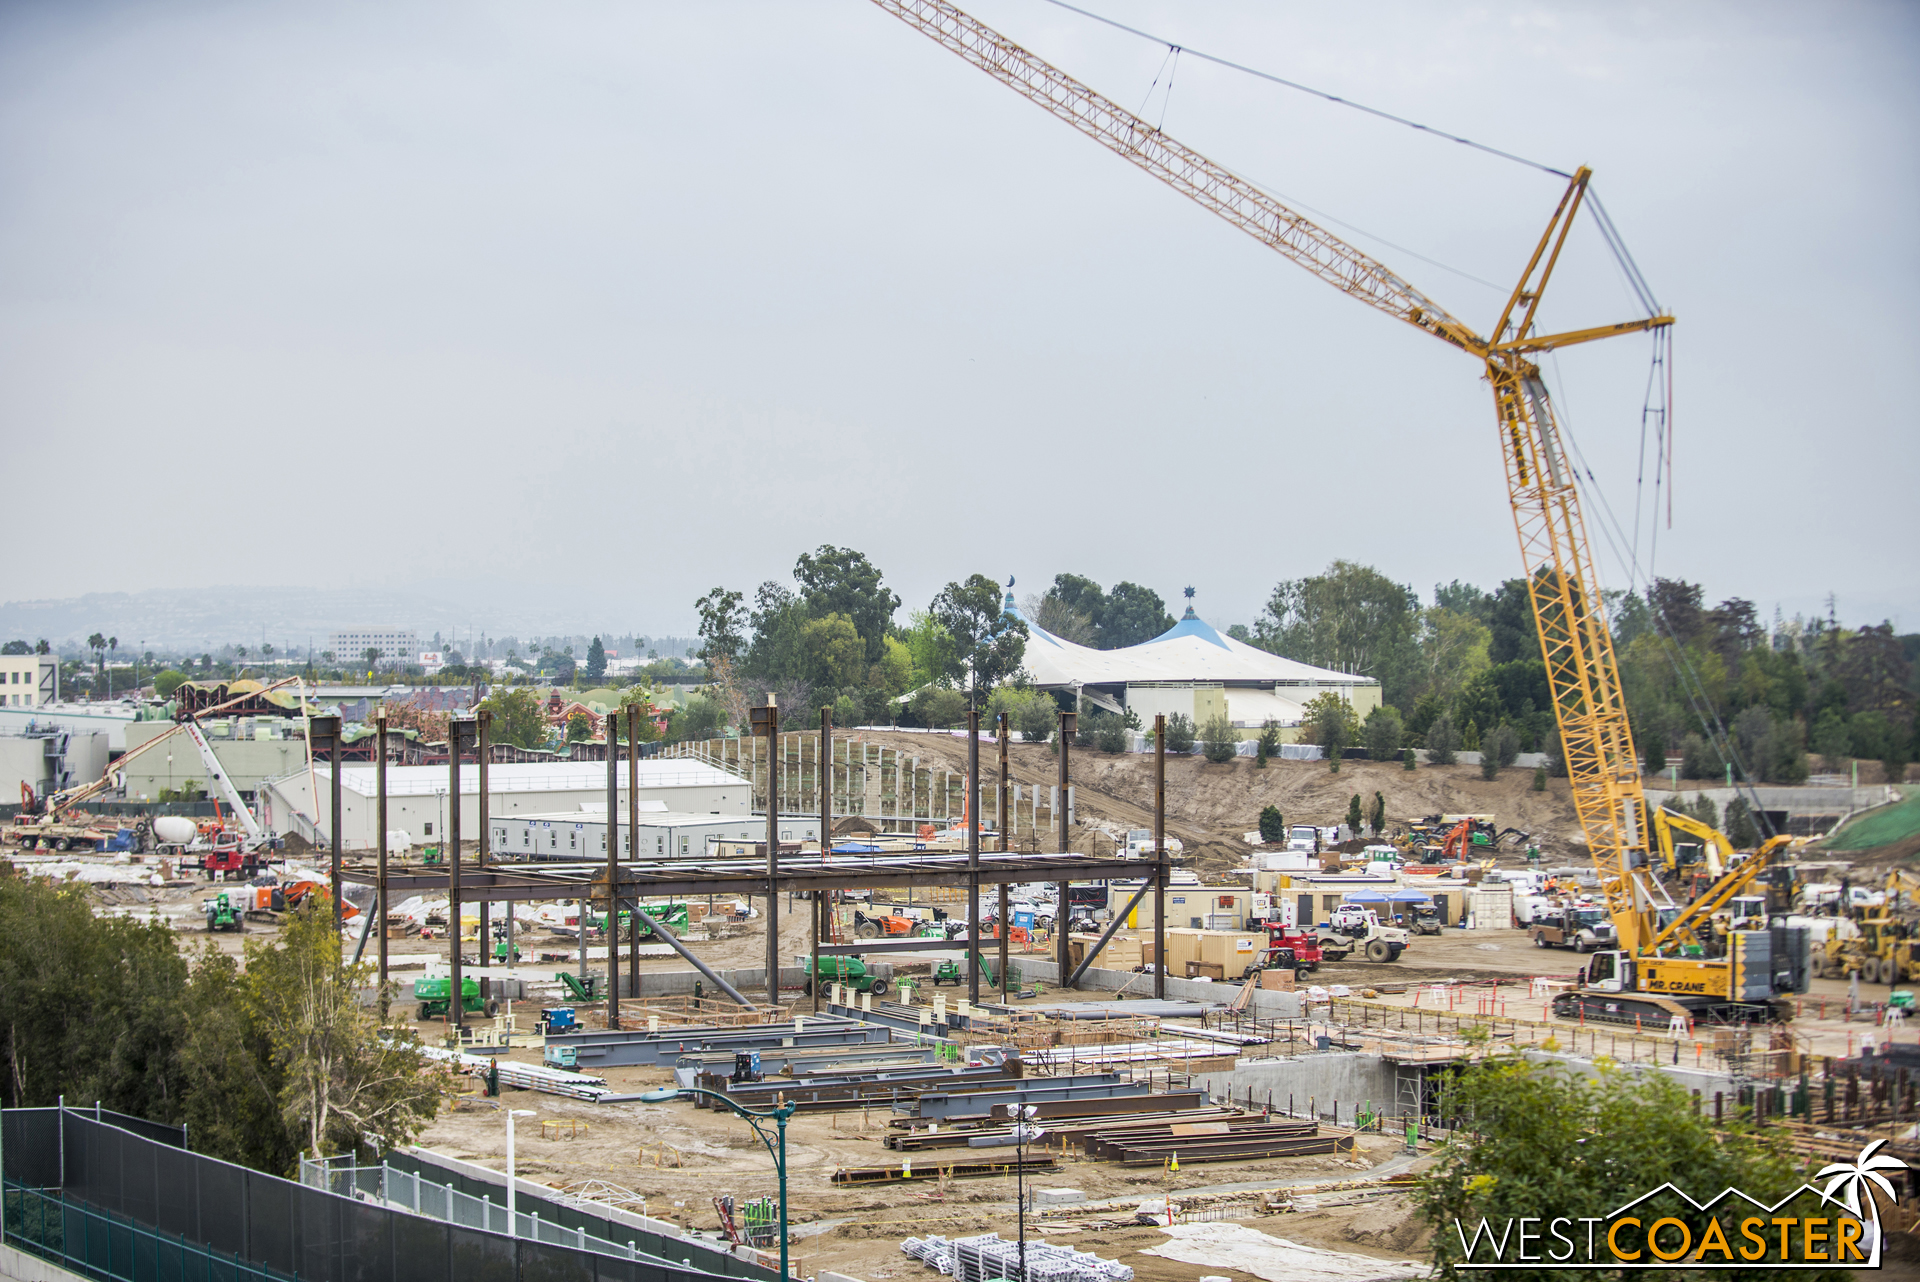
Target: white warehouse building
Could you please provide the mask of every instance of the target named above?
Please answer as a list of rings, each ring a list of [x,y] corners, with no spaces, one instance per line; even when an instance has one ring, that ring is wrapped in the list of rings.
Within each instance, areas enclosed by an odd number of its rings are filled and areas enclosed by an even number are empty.
[[[490,819],[490,852],[504,860],[604,861],[606,853],[605,801],[591,809]],[[639,819],[638,860],[714,857],[709,843],[717,841],[765,843],[765,816],[674,813],[665,810],[661,803],[642,799]],[[782,843],[818,840],[818,815],[782,815],[777,836]],[[629,811],[619,815],[621,858],[635,858],[636,842],[628,824]]]
[[[605,763],[497,763],[489,766],[489,812],[492,819],[605,810],[607,796]],[[688,759],[662,758],[638,761],[641,805],[654,813],[747,816],[752,808],[749,781],[731,772]],[[271,830],[325,844],[331,801],[331,766],[318,764],[264,782],[260,789],[260,821]],[[388,831],[405,831],[416,844],[445,840],[450,816],[447,765],[387,767]],[[376,765],[348,763],[342,769],[342,848],[364,852],[376,848]],[[463,841],[479,840],[479,767],[468,761],[461,766],[459,803]],[[618,764],[619,800],[625,818],[629,762]]]

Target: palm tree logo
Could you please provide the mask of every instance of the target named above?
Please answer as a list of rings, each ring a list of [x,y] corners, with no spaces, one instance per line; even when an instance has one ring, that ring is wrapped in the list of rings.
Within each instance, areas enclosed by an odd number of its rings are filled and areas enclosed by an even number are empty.
[[[1907,1165],[1899,1159],[1877,1153],[1888,1141],[1881,1138],[1864,1148],[1854,1163],[1838,1162],[1827,1165],[1816,1173],[1815,1180],[1828,1180],[1822,1196],[1831,1201],[1839,1200],[1855,1218],[1861,1218],[1861,1195],[1870,1185],[1879,1187],[1890,1201],[1898,1201],[1894,1187],[1882,1172],[1904,1170]],[[1874,1206],[1874,1222],[1878,1222],[1877,1206]]]

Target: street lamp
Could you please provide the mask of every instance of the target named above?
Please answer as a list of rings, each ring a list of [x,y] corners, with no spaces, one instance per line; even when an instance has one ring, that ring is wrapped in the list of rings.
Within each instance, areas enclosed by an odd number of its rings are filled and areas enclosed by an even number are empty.
[[[508,1237],[517,1237],[515,1161],[515,1118],[521,1116],[535,1116],[535,1110],[508,1110],[506,1117],[506,1198],[508,1221]]]
[[[1030,1104],[1025,1105],[1010,1103],[1001,1105],[1007,1116],[1015,1121],[1013,1132],[1016,1143],[1016,1174],[1018,1205],[1018,1243],[1020,1282],[1029,1282],[1026,1255],[1024,1175],[1024,1144],[1045,1134],[1043,1129],[1029,1124],[1037,1115],[1037,1106]]]
[[[725,1094],[697,1087],[679,1088],[668,1087],[642,1093],[638,1100],[649,1103],[667,1102],[688,1095],[704,1096],[720,1103],[749,1122],[768,1149],[775,1162],[778,1180],[780,1267],[782,1279],[788,1279],[788,1208],[785,1136],[787,1123],[798,1107],[789,1101],[770,1111],[754,1111],[743,1108]],[[768,1120],[776,1124],[771,1137],[765,1124]]]

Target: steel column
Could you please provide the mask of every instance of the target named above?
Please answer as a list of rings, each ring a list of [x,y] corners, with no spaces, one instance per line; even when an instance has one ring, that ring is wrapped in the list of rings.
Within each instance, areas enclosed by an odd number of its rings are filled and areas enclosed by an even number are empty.
[[[1165,903],[1167,881],[1165,831],[1165,746],[1166,718],[1164,714],[1155,714],[1155,792],[1153,837],[1156,867],[1153,877],[1154,888],[1153,965],[1155,999],[1164,999],[1166,975]]]
[[[450,718],[448,738],[449,758],[449,823],[446,838],[449,878],[449,920],[450,978],[449,1017],[454,1029],[462,1028],[464,1015],[460,901],[461,843],[461,821],[460,766],[464,725],[459,719]]]
[[[639,800],[638,742],[637,729],[641,716],[640,704],[629,704],[626,709],[627,741],[629,746],[628,767],[629,804],[628,811],[628,839],[634,864],[639,862],[638,834]],[[637,928],[638,917],[630,918],[629,943],[629,962],[630,994],[638,999],[640,986],[640,936]],[[633,904],[637,911],[639,901],[636,897]]]
[[[619,817],[618,794],[619,773],[618,750],[618,709],[609,711],[605,719],[607,812],[606,849],[608,890],[607,901],[606,935],[608,954],[608,1028],[619,1028],[618,959],[618,939],[617,934]]]
[[[377,759],[376,772],[377,873],[376,892],[377,905],[383,918],[388,910],[387,883],[389,849],[387,831],[388,820],[387,753],[388,718],[383,712],[375,718]],[[378,943],[378,981],[382,991],[380,1000],[384,1011],[387,999],[385,989],[389,981],[389,948],[385,923],[382,919]]]
[[[1058,852],[1063,855],[1070,852],[1069,820],[1070,756],[1072,741],[1077,730],[1077,712],[1060,711],[1058,715],[1057,796],[1056,818],[1058,833]],[[1064,987],[1069,968],[1070,904],[1070,882],[1056,882],[1057,907],[1055,917],[1056,947],[1056,964]]]
[[[478,836],[476,852],[476,868],[486,869],[490,847],[489,827],[490,810],[488,797],[491,711],[477,708],[474,717],[477,779],[477,814]],[[478,906],[478,964],[484,970],[491,966],[491,904],[482,898]]]
[[[823,866],[832,853],[832,801],[831,790],[832,768],[832,711],[830,707],[822,707],[820,717],[820,733],[816,763],[816,781],[819,791],[820,819],[820,844]],[[828,893],[816,889],[811,895],[811,956],[807,987],[811,995],[811,1006],[814,1013],[818,1013],[821,1001],[819,966],[824,895]]]
[[[996,823],[999,853],[1008,851],[1009,779],[1009,715],[1002,711],[997,718],[998,781],[997,792]],[[1009,886],[1003,882],[998,886],[999,986],[1003,1001],[1009,998],[1008,970],[1011,923]]]
[[[778,710],[775,696],[769,691],[766,706],[749,710],[754,733],[764,737],[767,746],[766,769],[766,837],[767,877],[766,884],[767,970],[766,981],[769,1006],[777,1010],[779,1001],[778,785],[774,759],[778,730]]]
[[[980,999],[980,960],[978,951],[980,918],[979,889],[980,845],[979,840],[978,771],[979,767],[978,712],[977,707],[969,706],[967,716],[968,735],[967,832],[969,876],[968,887],[968,982],[969,1001],[977,1005]]]

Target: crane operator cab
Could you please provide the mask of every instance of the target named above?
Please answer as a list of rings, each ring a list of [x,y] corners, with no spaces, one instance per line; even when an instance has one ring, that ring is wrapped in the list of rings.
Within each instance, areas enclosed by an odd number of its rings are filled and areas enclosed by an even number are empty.
[[[1623,951],[1605,951],[1593,953],[1583,971],[1582,987],[1607,992],[1622,992],[1631,986],[1632,962]]]

